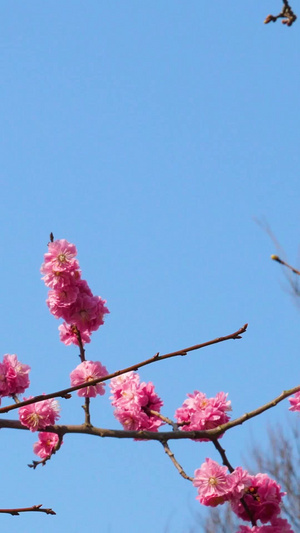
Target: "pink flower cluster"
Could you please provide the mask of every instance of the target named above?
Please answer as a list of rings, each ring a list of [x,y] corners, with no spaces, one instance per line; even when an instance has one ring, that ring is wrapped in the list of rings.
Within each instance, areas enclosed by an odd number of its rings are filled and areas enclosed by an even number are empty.
[[[259,520],[263,524],[271,523],[270,527],[286,527],[278,531],[291,532],[289,524],[280,518],[280,504],[285,493],[281,492],[279,485],[266,474],[251,475],[240,467],[236,468],[232,473],[228,473],[227,467],[221,466],[216,462],[207,458],[200,468],[195,471],[195,475],[193,483],[198,490],[198,494],[197,498],[201,504],[208,506],[215,506],[222,504],[226,501],[230,502],[232,509],[240,518],[246,521],[250,521],[249,516],[240,500],[242,496],[255,521]],[[241,529],[239,533],[254,532],[272,532],[276,533],[278,529],[262,529],[263,525],[260,529]]]
[[[104,322],[104,315],[109,313],[104,301],[101,297],[93,295],[86,281],[82,279],[78,261],[76,258],[77,252],[75,245],[70,243],[64,239],[48,243],[48,251],[44,256],[44,262],[40,270],[44,274],[43,279],[46,285],[50,290],[48,295],[47,304],[52,314],[57,318],[62,318],[65,322],[59,326],[60,336],[60,340],[67,345],[72,344],[79,345],[77,331],[80,332],[82,342],[86,343],[90,342],[90,337],[92,332],[97,330]]]
[[[115,408],[114,415],[126,430],[140,430],[157,431],[160,426],[164,423],[159,417],[149,411],[154,411],[159,412],[163,404],[162,400],[158,397],[154,390],[154,386],[152,382],[145,383],[140,381],[138,374],[134,372],[129,372],[111,380],[110,386],[112,391],[111,402]]]
[[[30,366],[29,366],[18,361],[16,354],[5,354],[2,363],[0,363],[0,398],[7,396],[13,396],[24,392],[28,388],[30,383],[29,376]]]
[[[33,432],[46,428],[47,426],[54,425],[56,421],[60,417],[59,412],[59,405],[57,401],[53,399],[47,399],[35,403],[24,406],[19,409],[19,417],[20,421],[23,425],[27,427]],[[32,397],[26,398],[31,399]]]
[[[188,394],[188,399],[185,400],[182,406],[176,410],[175,417],[182,430],[186,431],[203,430],[211,429],[228,422],[230,419],[226,412],[231,411],[231,402],[227,400],[227,394],[220,392],[213,398],[207,398],[205,394],[196,390],[193,394]],[[209,439],[202,438],[196,440],[203,441],[208,441]]]
[[[42,459],[51,456],[57,444],[58,444],[59,438],[57,434],[48,432],[41,432],[38,436],[39,440],[35,443],[34,442],[33,449],[34,453],[40,457]]]
[[[271,521],[271,525],[255,526],[251,528],[250,526],[241,526],[237,533],[294,533],[290,525],[286,519],[278,518]]]
[[[75,386],[80,385],[101,377],[108,375],[107,369],[99,362],[87,361],[83,361],[71,372],[70,376],[71,382],[71,386]],[[96,397],[97,394],[101,395],[105,395],[105,383],[98,383],[98,384],[81,389],[77,391],[78,396],[83,397]]]

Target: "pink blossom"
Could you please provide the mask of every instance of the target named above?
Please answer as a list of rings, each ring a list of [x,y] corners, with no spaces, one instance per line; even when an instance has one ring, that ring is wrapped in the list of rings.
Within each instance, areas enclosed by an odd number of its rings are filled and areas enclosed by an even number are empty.
[[[74,344],[78,346],[79,346],[78,338],[76,333],[77,329],[75,325],[69,325],[65,322],[58,327],[60,334],[60,340],[66,345]],[[81,340],[83,344],[91,342],[90,341],[90,334],[85,330],[86,331],[81,330],[80,332]]]
[[[216,462],[207,457],[205,463],[202,464],[200,468],[195,471],[195,476],[193,481],[193,485],[198,488],[198,494],[197,498],[201,504],[208,506],[215,506],[222,504],[230,498],[231,491],[233,486],[232,479],[228,473],[228,470],[226,466],[221,466]]]
[[[18,361],[16,354],[5,354],[3,359],[3,363],[0,363],[0,396],[11,396],[22,393],[27,389],[30,383],[28,375],[31,367]]]
[[[111,379],[110,383],[110,387],[113,394],[113,396],[109,398],[111,399],[116,399],[120,398],[123,393],[125,386],[132,382],[134,387],[137,388],[140,382],[138,373],[131,371],[133,372],[128,372],[116,377]],[[114,405],[113,401],[112,400],[112,405]]]
[[[47,287],[52,289],[59,290],[64,288],[70,285],[73,285],[80,282],[80,278],[81,274],[80,270],[75,270],[70,272],[56,271],[51,271],[46,273],[42,279]]]
[[[43,279],[46,285],[51,288],[48,295],[47,304],[51,313],[57,318],[62,318],[66,324],[59,327],[61,341],[67,344],[79,344],[77,336],[72,328],[76,326],[81,335],[82,343],[90,342],[90,336],[92,332],[97,330],[104,322],[104,315],[110,312],[105,305],[106,302],[99,296],[94,296],[86,281],[81,279],[81,273],[77,259],[75,259],[77,252],[76,247],[64,239],[50,242],[41,271],[44,275]]]
[[[106,302],[98,296],[89,296],[88,294],[80,292],[75,302],[70,305],[68,317],[65,317],[66,322],[76,325],[81,332],[81,328],[90,332],[95,331],[104,323],[104,315],[110,312],[105,305]]]
[[[54,290],[49,291],[48,296],[48,300],[46,301],[51,313],[57,318],[63,317],[62,318],[66,319],[65,315],[69,316],[65,309],[75,302],[79,291],[78,287],[75,285],[69,285],[65,287],[58,290]]]
[[[176,410],[175,415],[178,423],[182,425],[180,429],[187,431],[202,430],[211,429],[228,422],[230,418],[226,413],[231,410],[231,402],[227,400],[227,394],[220,392],[213,398],[207,398],[205,394],[196,390],[193,394],[188,394],[188,399],[184,401],[182,407]],[[209,439],[202,438],[196,440],[204,441],[208,441]]]
[[[46,428],[47,426],[54,425],[56,421],[59,417],[59,405],[57,401],[53,399],[47,399],[42,401],[27,405],[19,409],[19,418],[22,424],[27,427],[33,432],[39,430]],[[32,397],[26,398],[31,399]]]
[[[252,483],[247,488],[244,495],[244,499],[248,506],[255,520],[259,520],[265,524],[278,516],[280,512],[280,504],[285,493],[280,491],[280,486],[266,474],[259,473],[255,476],[249,476],[248,481]],[[238,516],[244,520],[249,521],[250,519],[242,504],[239,500],[231,500],[231,506],[233,510]]]
[[[34,453],[43,459],[50,456],[51,455],[59,440],[59,438],[57,434],[48,432],[41,432],[38,436],[39,440],[35,443],[34,442],[33,449]]]
[[[15,354],[5,354],[4,357],[3,362],[6,368],[6,381],[8,389],[8,394],[13,395],[22,393],[29,387],[30,383],[29,376],[30,366],[19,362]]]
[[[72,371],[70,375],[71,381],[71,386],[80,385],[101,377],[108,375],[107,369],[99,362],[87,361],[83,361]],[[98,383],[98,384],[81,389],[77,391],[78,396],[83,397],[96,397],[97,394],[102,395],[105,393],[105,383]]]
[[[3,364],[5,363],[0,363],[0,395],[1,397],[8,396],[9,394],[8,389],[8,385],[6,379],[6,366]]]
[[[294,411],[300,411],[300,391],[298,391],[295,395],[289,398],[289,403],[290,401],[291,406],[289,409],[289,410]]]
[[[114,414],[126,430],[141,430],[156,431],[164,422],[156,415],[151,413],[151,411],[159,412],[163,403],[154,390],[154,386],[152,382],[146,383],[140,383],[138,374],[131,372],[112,379],[110,386],[113,394],[110,398],[115,409]]]
[[[50,272],[70,272],[78,269],[79,267],[78,261],[75,259],[77,252],[75,245],[70,243],[66,239],[61,239],[49,243],[48,248],[48,252],[44,256],[44,262],[41,268],[42,273],[46,274]]]
[[[232,482],[232,488],[231,493],[230,500],[240,500],[244,495],[248,487],[250,487],[252,483],[252,478],[247,470],[243,470],[241,467],[237,467],[230,475]]]
[[[290,525],[286,519],[277,518],[277,519],[271,522],[271,525],[255,526],[254,527],[241,525],[237,533],[294,533]]]

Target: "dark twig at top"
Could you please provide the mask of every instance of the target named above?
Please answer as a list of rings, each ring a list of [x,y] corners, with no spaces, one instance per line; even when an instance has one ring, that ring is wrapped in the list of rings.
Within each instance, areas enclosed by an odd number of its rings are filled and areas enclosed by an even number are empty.
[[[282,18],[282,23],[288,26],[292,26],[292,24],[296,21],[297,17],[289,4],[288,0],[283,0],[283,5],[282,10],[279,14],[275,16],[270,14],[266,18],[264,22],[266,24],[277,21],[277,19]]]

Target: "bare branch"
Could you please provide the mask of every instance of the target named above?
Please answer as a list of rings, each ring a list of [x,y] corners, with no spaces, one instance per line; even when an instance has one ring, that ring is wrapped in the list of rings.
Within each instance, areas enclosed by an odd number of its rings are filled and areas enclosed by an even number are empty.
[[[272,15],[268,15],[263,23],[267,24],[271,22],[276,22],[278,18],[283,18],[282,23],[288,26],[292,26],[292,24],[296,21],[297,17],[289,4],[288,0],[283,0],[283,7],[281,12],[277,15],[276,16]]]
[[[245,325],[235,332],[229,335],[221,337],[199,344],[173,352],[162,355],[159,355],[159,352],[152,357],[146,360],[123,369],[108,375],[88,382],[89,386],[93,386],[99,383],[104,382],[131,371],[135,371],[145,366],[159,361],[177,356],[185,356],[189,352],[197,350],[212,345],[229,340],[241,339],[242,334],[246,331],[248,324]],[[75,386],[52,393],[39,395],[19,403],[16,405],[12,405],[0,408],[0,414],[28,405],[49,399],[59,397],[69,399],[72,392],[85,388],[87,384],[86,383]]]
[[[178,462],[175,457],[173,453],[170,449],[167,443],[168,442],[162,442],[165,452],[171,460],[181,476],[185,479],[190,480],[188,481],[193,481],[193,478],[188,476],[185,472],[182,467]]]
[[[42,504],[38,505],[35,505],[31,507],[24,508],[8,509],[0,509],[0,513],[4,513],[9,514],[16,516],[20,514],[20,513],[31,512],[40,512],[52,515],[56,515],[56,513],[50,508],[42,508]]]

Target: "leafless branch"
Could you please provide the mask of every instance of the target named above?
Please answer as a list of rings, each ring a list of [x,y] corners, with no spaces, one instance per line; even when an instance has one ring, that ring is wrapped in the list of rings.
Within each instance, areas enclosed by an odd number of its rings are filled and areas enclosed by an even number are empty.
[[[137,371],[138,369],[150,364],[177,356],[185,356],[189,352],[201,349],[205,347],[229,340],[241,339],[242,334],[246,331],[248,324],[245,325],[235,332],[227,336],[221,337],[199,344],[173,352],[168,353],[163,355],[159,355],[159,352],[152,357],[146,360],[110,374],[101,378],[89,381],[87,385],[92,386],[104,382],[128,372],[133,371]],[[48,399],[59,397],[67,399],[71,398],[71,393],[86,387],[86,383],[78,385],[48,394],[39,395],[19,403],[16,405],[12,405],[0,408],[0,414],[6,413],[12,410]]]
[[[283,18],[282,23],[288,26],[292,26],[292,24],[296,21],[297,17],[289,4],[288,0],[283,0],[283,4],[282,11],[277,15],[276,16],[272,15],[268,15],[263,23],[267,24],[271,22],[276,22],[278,18]]]
[[[13,515],[15,516],[21,514],[19,513],[32,512],[40,512],[52,515],[56,515],[56,513],[50,508],[42,508],[42,504],[38,505],[35,505],[31,507],[24,508],[8,509],[0,509],[0,513],[4,513]]]

